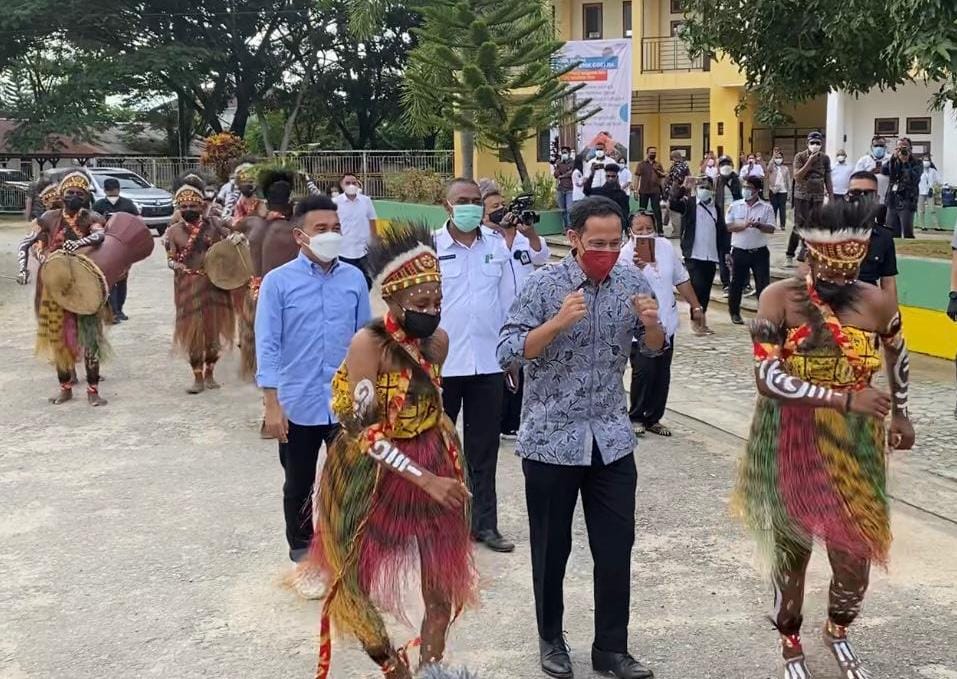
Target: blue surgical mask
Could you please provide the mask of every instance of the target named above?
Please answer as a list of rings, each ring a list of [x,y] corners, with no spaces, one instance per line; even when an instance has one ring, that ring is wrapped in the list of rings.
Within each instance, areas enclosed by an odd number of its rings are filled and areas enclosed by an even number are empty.
[[[754,197],[754,193],[753,189],[747,188],[742,189],[742,194],[745,201],[750,201]]]
[[[879,159],[883,158],[886,152],[886,148],[882,146],[873,146],[872,149],[872,154],[875,158]]]
[[[697,188],[697,198],[699,202],[707,202],[711,200],[712,196],[712,191],[706,188]]]
[[[460,230],[464,232],[471,232],[478,228],[482,221],[484,214],[484,209],[483,205],[464,204],[452,206],[452,220],[455,226]]]

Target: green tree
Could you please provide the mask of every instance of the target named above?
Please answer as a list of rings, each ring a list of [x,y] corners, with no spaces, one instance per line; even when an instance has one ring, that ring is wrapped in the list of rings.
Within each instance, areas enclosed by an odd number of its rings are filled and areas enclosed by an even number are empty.
[[[531,178],[522,151],[523,143],[542,130],[585,119],[590,113],[590,100],[575,101],[572,95],[583,85],[570,86],[560,78],[578,64],[556,71],[551,64],[564,43],[554,39],[550,19],[541,0],[430,0],[418,8],[425,20],[422,28],[414,31],[421,43],[412,53],[406,73],[404,101],[408,122],[412,129],[457,129],[473,133],[478,146],[507,150],[526,189],[531,186]]]
[[[760,121],[773,124],[782,120],[781,109],[786,104],[804,101],[836,89],[860,94],[874,88],[888,89],[913,80],[927,80],[941,83],[933,104],[939,107],[947,100],[957,103],[957,4],[952,0],[708,0],[685,0],[686,23],[682,34],[696,53],[724,53],[743,69],[749,91],[759,103],[757,115]]]

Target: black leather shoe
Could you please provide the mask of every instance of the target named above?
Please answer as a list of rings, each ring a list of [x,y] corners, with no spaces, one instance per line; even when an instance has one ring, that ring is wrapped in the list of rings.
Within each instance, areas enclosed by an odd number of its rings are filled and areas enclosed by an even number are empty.
[[[731,322],[736,325],[744,325],[744,322],[742,318],[739,314],[736,314],[731,316]]]
[[[507,540],[496,530],[490,529],[479,532],[475,537],[477,541],[484,543],[487,547],[493,551],[503,553],[513,552],[515,548],[515,544]]]
[[[645,667],[628,653],[613,653],[601,651],[592,647],[592,661],[593,669],[597,672],[617,677],[619,679],[653,679],[653,671]]]
[[[559,679],[572,679],[574,675],[569,654],[570,650],[563,636],[550,642],[539,639],[540,650],[541,668],[546,675]]]

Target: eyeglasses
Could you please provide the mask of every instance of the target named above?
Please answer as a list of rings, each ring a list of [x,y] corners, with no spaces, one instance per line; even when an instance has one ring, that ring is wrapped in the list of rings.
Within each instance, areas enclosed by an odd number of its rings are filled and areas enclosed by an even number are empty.
[[[846,200],[849,202],[856,202],[863,199],[869,199],[877,196],[877,190],[852,189],[847,191],[846,196]]]

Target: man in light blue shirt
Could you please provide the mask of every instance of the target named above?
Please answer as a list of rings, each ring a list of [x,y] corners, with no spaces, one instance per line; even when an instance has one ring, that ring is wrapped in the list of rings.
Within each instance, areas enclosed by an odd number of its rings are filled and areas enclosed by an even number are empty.
[[[312,195],[297,205],[293,233],[301,251],[295,259],[269,272],[261,283],[255,325],[258,386],[263,389],[266,406],[266,430],[279,440],[279,458],[286,473],[283,491],[286,533],[292,561],[298,562],[305,557],[313,534],[311,500],[319,449],[337,434],[338,424],[330,408],[332,378],[344,359],[352,336],[371,319],[368,291],[363,273],[357,268],[338,259],[342,236],[336,205],[329,197]],[[304,572],[298,574],[295,583],[300,593],[311,598],[319,593],[315,578]]]

